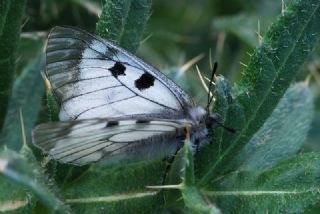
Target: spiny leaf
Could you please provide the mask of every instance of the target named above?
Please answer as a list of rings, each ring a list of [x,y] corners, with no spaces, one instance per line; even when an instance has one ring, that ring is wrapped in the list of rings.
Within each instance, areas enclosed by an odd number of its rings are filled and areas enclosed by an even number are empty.
[[[188,137],[185,141],[184,147],[182,149],[183,156],[182,159],[184,166],[182,166],[182,182],[180,185],[181,187],[179,188],[181,192],[182,197],[184,201],[185,207],[193,213],[214,213],[219,214],[220,210],[213,204],[206,201],[199,191],[199,189],[195,186],[194,169],[194,161],[193,156],[194,154],[192,146],[189,138]]]
[[[306,153],[300,154],[288,160],[281,163],[269,170],[262,172],[257,171],[245,172],[239,172],[231,174],[225,177],[216,185],[217,191],[211,191],[203,190],[202,193],[212,200],[217,202],[219,207],[225,212],[230,213],[252,213],[258,210],[262,213],[302,213],[317,203],[320,198],[320,188],[318,180],[318,176],[320,171],[320,153]]]
[[[107,39],[109,39],[117,43],[124,48],[125,48],[133,53],[137,50],[144,31],[145,25],[149,16],[149,11],[151,7],[151,0],[130,0],[126,1],[118,0],[110,0],[112,1],[107,1],[103,8],[102,14],[96,26],[96,32],[101,36]]]
[[[221,212],[219,208],[214,205],[214,204],[209,202],[208,200],[206,201],[204,196],[199,192],[199,189],[194,186],[186,186],[182,188],[182,194],[185,204],[186,208],[192,212],[190,213],[199,213],[203,214],[207,213],[214,214],[220,214]]]
[[[8,13],[1,13],[0,24],[2,23],[3,26],[0,35],[0,81],[0,129],[1,131],[4,121],[7,110],[12,88],[15,71],[15,65],[17,50],[19,43],[20,38],[21,22],[25,7],[26,0],[5,0],[0,2],[2,6],[2,3],[4,8],[9,6],[5,6],[10,4],[9,9],[2,9],[2,11]]]
[[[229,170],[226,166],[245,145],[270,115],[273,110],[295,76],[301,66],[307,60],[309,55],[319,40],[320,30],[320,2],[317,0],[297,0],[287,8],[286,12],[271,26],[261,45],[252,56],[249,64],[239,84],[237,98],[238,102],[242,105],[245,115],[246,123],[236,135],[228,147],[212,166],[208,172],[201,180],[201,185],[205,185],[216,176],[220,175]]]
[[[191,186],[195,184],[194,171],[194,161],[193,157],[194,153],[193,149],[197,149],[196,148],[192,148],[192,145],[190,141],[190,134],[188,134],[188,136],[186,140],[185,141],[184,146],[182,150],[183,155],[183,159],[184,165],[182,169],[183,175],[183,182],[182,184],[187,186]]]
[[[162,196],[155,191],[142,191],[144,192],[128,193],[120,193],[116,195],[110,196],[105,196],[82,198],[70,198],[65,201],[72,206],[73,210],[77,213],[110,213],[155,213],[159,213],[163,207],[159,206],[163,203],[162,200]]]
[[[0,160],[4,163],[1,171],[3,175],[16,184],[16,188],[21,188],[26,189],[34,194],[37,198],[40,201],[51,209],[59,213],[69,213],[70,211],[68,207],[64,205],[62,201],[56,197],[46,185],[45,177],[42,173],[42,171],[36,163],[31,150],[25,145],[21,148],[21,154],[16,153],[8,149],[3,150],[0,155]],[[30,201],[30,203],[34,203],[34,201]],[[29,160],[31,156],[31,161]]]
[[[127,16],[129,12],[131,1],[112,0],[106,2],[103,7],[102,13],[96,25],[96,31],[98,35],[119,44],[120,40],[121,42],[121,37],[124,30],[125,22]]]
[[[10,100],[9,107],[5,120],[4,127],[1,134],[1,140],[0,142],[6,144],[10,148],[18,151],[21,147],[22,143],[21,135],[19,134],[21,129],[19,115],[19,109],[23,111],[26,132],[27,136],[27,141],[30,142],[31,140],[30,134],[33,127],[36,122],[42,99],[43,91],[43,86],[41,83],[42,79],[39,71],[41,67],[43,58],[39,55],[32,63],[25,67],[25,68],[20,75],[16,80],[14,84],[12,96]]]
[[[133,210],[137,211],[149,212],[156,210],[161,209],[163,205],[163,196],[159,191],[147,189],[146,186],[160,185],[164,174],[164,170],[163,165],[159,163],[155,164],[146,163],[146,164],[139,163],[126,166],[113,168],[101,166],[99,165],[93,166],[75,182],[68,184],[63,187],[63,193],[68,203],[72,205],[73,209],[78,212],[86,212],[103,213],[107,210],[112,213],[129,213]]]
[[[13,211],[16,213],[27,213],[31,212],[32,208],[34,205],[34,203],[32,199],[32,195],[27,192],[22,186],[19,186],[7,179],[3,174],[8,164],[9,163],[7,159],[3,158],[4,155],[2,150],[0,154],[0,189],[1,187],[0,196],[0,212],[6,212]],[[7,152],[11,157],[17,154],[15,153],[11,153]]]
[[[149,13],[151,6],[152,1],[150,0],[131,0],[130,11],[129,9],[128,15],[126,18],[127,20],[124,27],[125,30],[123,31],[120,42],[120,45],[125,48],[134,53],[135,53],[139,46],[143,35],[146,23],[149,17]]]
[[[313,110],[313,100],[308,87],[305,83],[300,83],[294,85],[288,89],[284,96],[280,101],[276,108],[263,126],[253,137],[240,154],[234,163],[241,167],[237,170],[246,171],[252,171],[265,169],[270,167],[282,160],[290,158],[293,155],[298,152],[305,140],[311,123],[314,111]]]
[[[0,197],[0,212],[6,212],[4,213],[11,212],[24,214],[22,213],[31,213],[33,204],[30,201],[31,196],[28,193],[24,188],[15,184],[11,182],[6,178],[4,176],[0,175],[0,186],[1,190]]]

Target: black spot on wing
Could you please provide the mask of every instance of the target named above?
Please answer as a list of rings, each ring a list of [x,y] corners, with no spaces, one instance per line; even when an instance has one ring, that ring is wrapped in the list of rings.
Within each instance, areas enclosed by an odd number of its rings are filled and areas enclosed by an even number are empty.
[[[146,120],[138,120],[137,119],[136,124],[145,124],[150,123],[150,121]]]
[[[117,121],[108,121],[106,127],[113,127],[119,125],[119,122]]]
[[[142,77],[139,77],[136,81],[135,79],[135,83],[136,89],[137,87],[140,91],[148,88],[154,85],[154,82],[155,78],[150,74],[146,72],[145,73],[140,76]]]
[[[120,62],[116,62],[113,67],[112,67],[107,70],[111,71],[112,75],[117,78],[120,75],[126,75],[125,73],[126,67]]]

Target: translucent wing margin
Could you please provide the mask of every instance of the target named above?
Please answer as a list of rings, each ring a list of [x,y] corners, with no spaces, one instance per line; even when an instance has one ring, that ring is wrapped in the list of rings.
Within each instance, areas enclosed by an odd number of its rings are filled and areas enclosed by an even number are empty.
[[[112,164],[120,162],[129,162],[150,159],[162,158],[174,154],[181,145],[182,141],[185,137],[185,125],[177,121],[146,121],[128,120],[114,121],[102,119],[88,119],[86,120],[81,120],[61,122],[57,122],[42,124],[36,127],[33,132],[33,141],[34,145],[60,162],[78,165],[83,165],[104,160],[105,164]]]
[[[61,103],[60,120],[64,120],[84,119],[102,117],[113,117],[131,115],[151,114],[158,115],[162,118],[181,118],[188,108],[194,105],[191,99],[185,92],[169,79],[155,69],[144,62],[118,46],[99,37],[82,30],[66,27],[54,27],[49,35],[46,53],[46,74],[51,84],[54,93],[58,101]]]

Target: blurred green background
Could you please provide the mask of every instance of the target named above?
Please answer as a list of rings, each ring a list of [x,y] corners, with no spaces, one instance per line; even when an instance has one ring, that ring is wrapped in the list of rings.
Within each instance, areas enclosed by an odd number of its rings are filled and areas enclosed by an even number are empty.
[[[195,65],[191,66],[186,72],[182,73],[181,67],[191,59],[202,54],[202,59],[196,63],[204,75],[209,76],[210,71],[209,60],[218,61],[219,65],[218,73],[224,75],[233,83],[239,79],[254,49],[259,43],[271,22],[278,16],[290,1],[272,0],[231,0],[227,1],[217,0],[154,0],[146,30],[137,55],[173,79],[194,97],[195,101],[204,105],[206,100],[206,93],[202,86],[196,73]],[[32,62],[38,54],[36,50],[42,50],[47,34],[51,27],[58,25],[67,25],[79,27],[93,32],[104,2],[100,0],[28,0],[26,11],[23,23],[23,31],[18,60],[18,75],[27,64]],[[296,80],[305,80],[310,74],[311,78],[310,86],[314,91],[316,112],[307,142],[303,150],[320,150],[320,135],[318,131],[320,127],[320,47],[310,59],[309,63],[304,66],[305,71]],[[38,122],[45,120],[45,109],[42,110],[42,117]]]

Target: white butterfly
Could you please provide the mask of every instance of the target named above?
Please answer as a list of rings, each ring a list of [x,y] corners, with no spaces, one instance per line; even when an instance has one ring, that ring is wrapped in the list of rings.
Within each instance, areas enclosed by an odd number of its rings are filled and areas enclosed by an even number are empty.
[[[116,163],[122,161],[135,161],[160,158],[175,154],[178,149],[182,147],[186,134],[186,126],[190,126],[191,142],[197,147],[201,141],[207,137],[209,128],[217,122],[216,117],[203,108],[195,105],[192,100],[183,90],[157,70],[118,46],[97,36],[81,30],[67,27],[55,27],[50,31],[46,52],[46,75],[51,84],[54,95],[61,106],[59,117],[61,121],[38,125],[33,132],[33,144],[60,162],[82,165],[103,160],[108,164]]]

